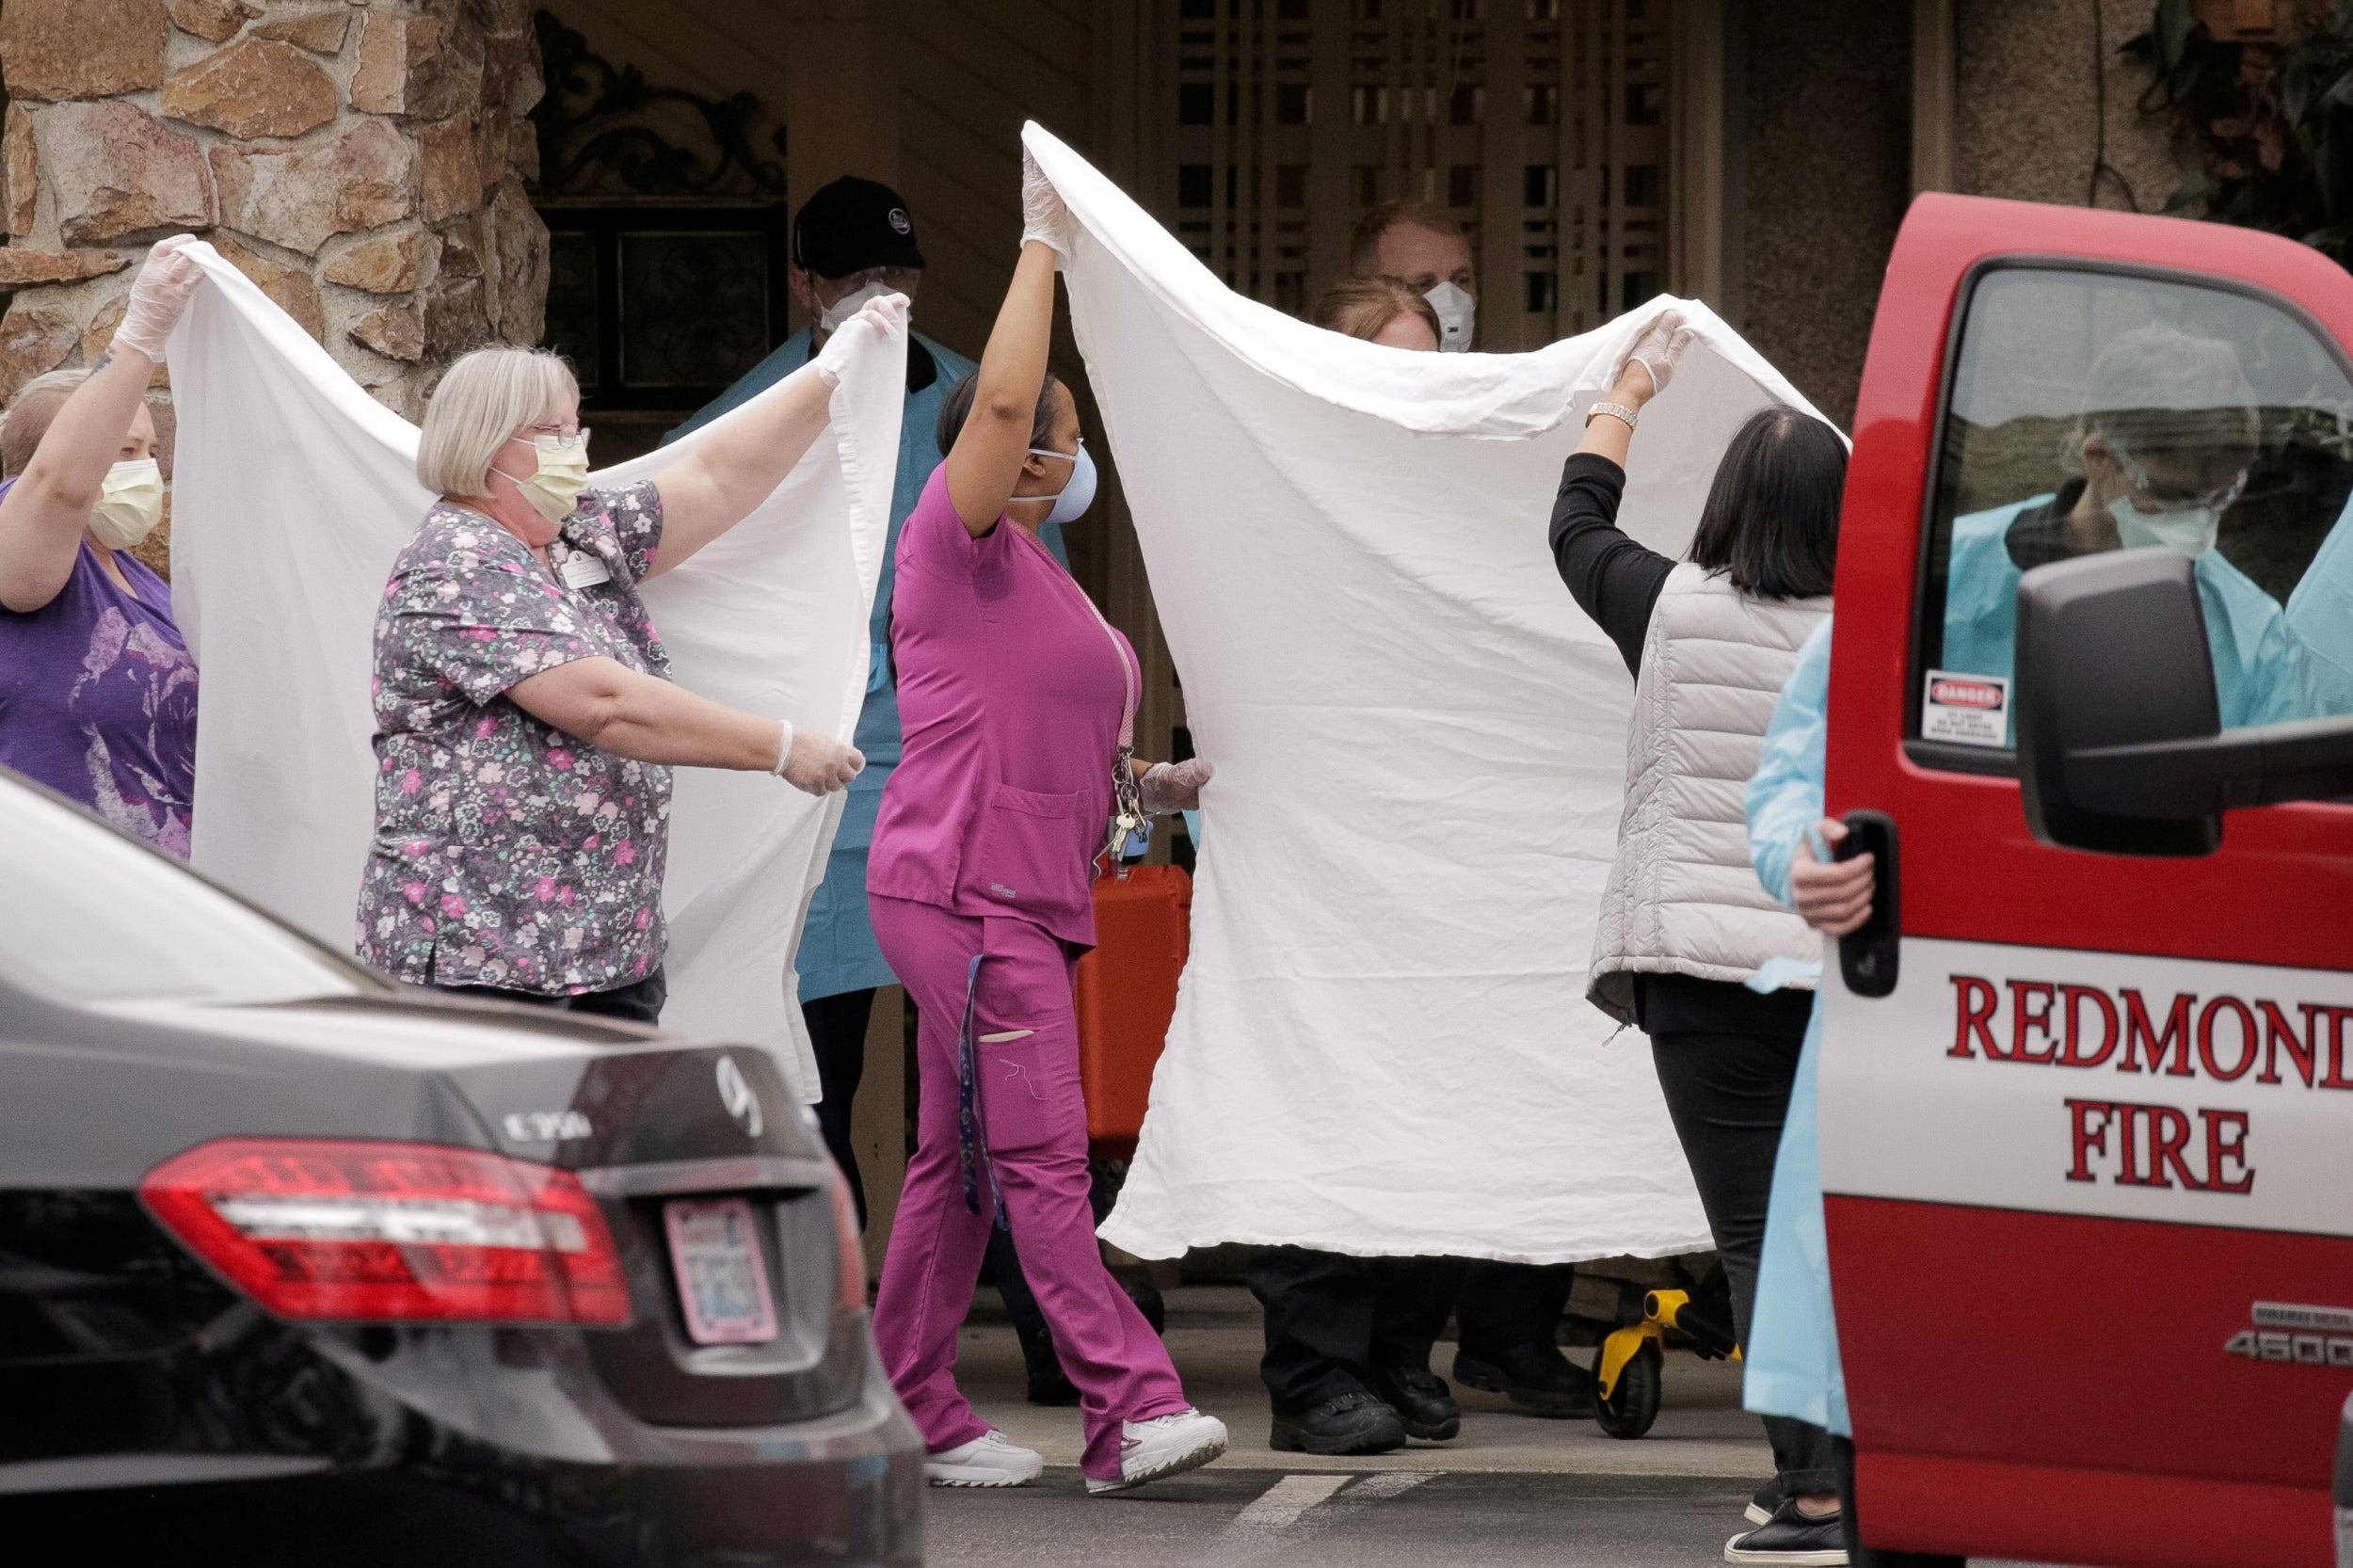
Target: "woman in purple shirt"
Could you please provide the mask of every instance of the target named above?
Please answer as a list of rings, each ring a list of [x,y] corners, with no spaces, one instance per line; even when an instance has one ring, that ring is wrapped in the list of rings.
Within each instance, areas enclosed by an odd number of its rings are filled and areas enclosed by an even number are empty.
[[[1043,1460],[981,1421],[953,1382],[957,1330],[968,1307],[991,1224],[1006,1224],[1065,1368],[1082,1395],[1088,1491],[1116,1491],[1206,1464],[1225,1450],[1225,1426],[1190,1407],[1164,1348],[1102,1263],[1094,1232],[1071,981],[1077,959],[1095,940],[1090,887],[1113,818],[1140,826],[1144,812],[1194,806],[1207,764],[1137,764],[1129,750],[1141,677],[1132,650],[1037,537],[1042,524],[1074,520],[1092,500],[1095,479],[1071,395],[1047,372],[1058,254],[1066,251],[1067,214],[1032,165],[1024,172],[1028,226],[1016,275],[977,373],[950,394],[940,415],[939,446],[949,454],[904,523],[897,548],[892,634],[904,741],[903,760],[885,790],[870,854],[868,890],[878,942],[920,1007],[920,1125],[877,1297],[875,1335],[896,1388],[925,1437],[935,1484],[1016,1486],[1037,1476]]]
[[[117,826],[183,859],[189,855],[197,699],[197,670],[173,618],[168,587],[128,552],[161,521],[163,495],[155,426],[144,395],[167,337],[204,275],[171,240],[158,244],[136,280],[123,321],[93,370],[43,376],[20,390],[0,433],[0,455],[9,476],[0,489],[0,763],[69,797]]]

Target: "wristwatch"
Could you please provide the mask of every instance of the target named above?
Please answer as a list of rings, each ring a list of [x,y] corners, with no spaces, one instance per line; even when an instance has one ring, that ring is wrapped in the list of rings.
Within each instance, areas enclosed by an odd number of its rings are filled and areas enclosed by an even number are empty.
[[[1618,403],[1606,401],[1594,403],[1589,410],[1586,422],[1589,425],[1594,416],[1606,414],[1621,420],[1631,431],[1636,425],[1640,417],[1636,409]]]

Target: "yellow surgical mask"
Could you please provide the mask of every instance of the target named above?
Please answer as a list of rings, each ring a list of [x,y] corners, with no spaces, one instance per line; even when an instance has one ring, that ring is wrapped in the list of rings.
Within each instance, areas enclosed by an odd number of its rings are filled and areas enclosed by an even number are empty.
[[[536,458],[536,472],[521,479],[497,469],[492,470],[514,482],[526,501],[551,523],[560,523],[571,515],[587,485],[589,472],[586,454],[589,431],[583,429],[576,437],[539,435],[533,441]]]
[[[101,498],[92,510],[88,524],[89,532],[100,543],[112,550],[126,550],[143,541],[162,520],[165,488],[158,463],[153,457],[115,463],[103,480]]]

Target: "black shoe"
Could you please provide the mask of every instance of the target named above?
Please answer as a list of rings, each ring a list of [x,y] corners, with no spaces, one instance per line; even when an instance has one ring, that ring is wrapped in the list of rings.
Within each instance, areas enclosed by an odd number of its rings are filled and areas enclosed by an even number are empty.
[[[1460,1410],[1447,1383],[1425,1368],[1375,1368],[1370,1384],[1375,1392],[1401,1419],[1407,1437],[1427,1441],[1448,1441],[1460,1434]]]
[[[1064,1372],[1049,1341],[1042,1347],[1023,1346],[1027,1374],[1027,1400],[1033,1405],[1055,1407],[1076,1406],[1082,1401],[1080,1392]]]
[[[1760,1527],[1769,1523],[1783,1502],[1784,1493],[1781,1479],[1777,1476],[1759,1486],[1744,1512],[1744,1515],[1750,1524]]]
[[[1276,1451],[1296,1451],[1322,1455],[1356,1455],[1386,1452],[1401,1447],[1408,1436],[1405,1425],[1395,1410],[1371,1392],[1352,1391],[1322,1402],[1297,1416],[1274,1416],[1269,1446]]]
[[[1841,1515],[1835,1513],[1817,1519],[1801,1513],[1794,1498],[1785,1498],[1766,1525],[1731,1539],[1723,1549],[1725,1561],[1735,1564],[1772,1564],[1786,1568],[1845,1568],[1849,1560],[1844,1544]]]
[[[1513,1404],[1535,1416],[1558,1418],[1593,1416],[1595,1409],[1592,1374],[1571,1363],[1553,1344],[1530,1341],[1482,1357],[1458,1351],[1453,1367],[1454,1380],[1470,1387],[1507,1395]]]

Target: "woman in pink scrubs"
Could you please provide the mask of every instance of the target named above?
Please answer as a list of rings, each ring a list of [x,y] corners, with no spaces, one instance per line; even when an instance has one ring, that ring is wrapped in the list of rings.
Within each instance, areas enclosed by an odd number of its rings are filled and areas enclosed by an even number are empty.
[[[1227,1446],[1224,1424],[1191,1408],[1162,1344],[1102,1264],[1094,1231],[1071,980],[1078,956],[1094,944],[1091,886],[1112,820],[1194,806],[1207,763],[1136,764],[1128,751],[1142,677],[1133,651],[1036,536],[1041,524],[1076,518],[1092,499],[1095,478],[1071,394],[1047,372],[1058,257],[1066,252],[1067,214],[1032,166],[1024,172],[1028,227],[1016,274],[977,372],[951,393],[940,414],[939,445],[947,453],[901,531],[891,633],[904,736],[904,758],[885,791],[869,856],[868,891],[879,945],[920,1008],[920,1128],[879,1288],[874,1331],[895,1387],[926,1438],[935,1484],[1001,1487],[1033,1480],[1044,1462],[979,1419],[952,1379],[957,1332],[969,1305],[991,1224],[1007,1224],[1067,1373],[1082,1393],[1087,1490],[1117,1491],[1208,1464]]]

